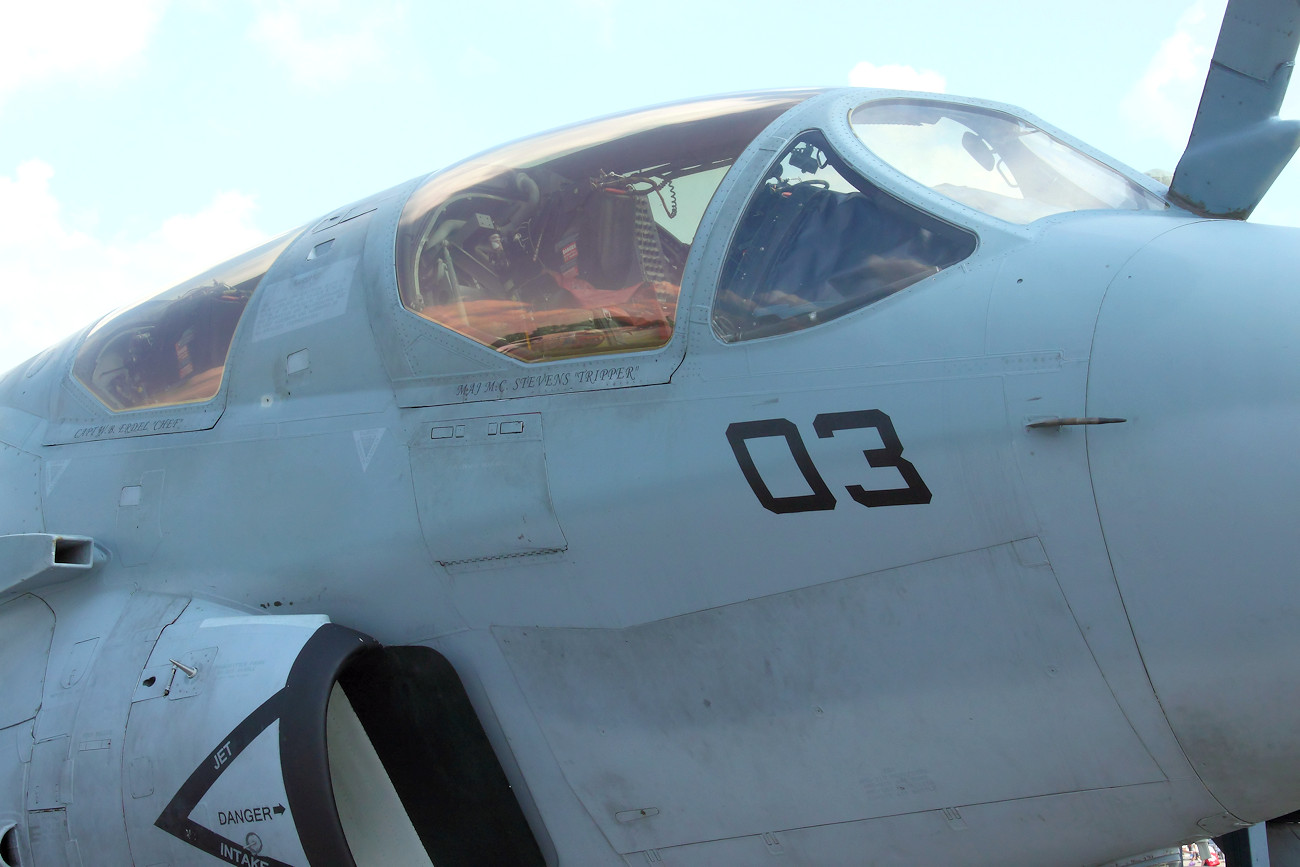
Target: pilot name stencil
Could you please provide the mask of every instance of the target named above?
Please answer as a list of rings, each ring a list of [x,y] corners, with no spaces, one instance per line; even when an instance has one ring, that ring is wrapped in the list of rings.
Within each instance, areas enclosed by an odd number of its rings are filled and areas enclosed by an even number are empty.
[[[578,383],[583,384],[596,384],[610,382],[626,381],[635,379],[640,366],[632,365],[630,366],[603,368],[578,371],[575,376]]]
[[[461,383],[456,386],[456,395],[462,398],[470,398],[482,396],[501,396],[526,392],[545,392],[549,390],[566,388],[575,385],[581,386],[627,384],[635,384],[641,365],[621,365],[567,372],[518,376],[511,379],[500,379]]]
[[[457,395],[461,397],[472,397],[481,395],[501,395],[505,393],[507,380],[494,380],[485,382],[460,383],[457,387]]]
[[[179,418],[148,420],[125,423],[87,426],[76,430],[73,436],[74,440],[109,438],[142,434],[161,433],[176,430],[182,427],[185,421],[183,417]]]
[[[515,377],[512,391],[521,391],[568,386],[571,379],[570,373],[560,373],[558,374],[546,374]]]

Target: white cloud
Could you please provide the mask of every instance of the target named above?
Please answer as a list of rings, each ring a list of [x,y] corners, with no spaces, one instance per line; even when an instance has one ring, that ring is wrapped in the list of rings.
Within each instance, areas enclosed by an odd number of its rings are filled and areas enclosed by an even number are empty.
[[[0,372],[5,371],[112,309],[159,292],[264,241],[268,236],[253,224],[255,199],[239,192],[220,193],[200,212],[171,216],[146,235],[135,239],[102,239],[71,224],[49,186],[55,170],[40,160],[23,162],[11,176],[0,176],[0,294],[5,300],[5,316],[0,319]]]
[[[259,12],[249,30],[250,39],[263,45],[279,61],[286,65],[295,81],[301,84],[328,85],[347,80],[362,70],[388,70],[389,47],[405,17],[405,6],[399,3],[375,4],[349,7],[338,0],[282,0],[271,7]]]
[[[161,19],[167,0],[63,0],[57,3],[17,2],[0,4],[5,26],[0,27],[0,99],[26,86],[51,78],[99,76],[131,66],[143,52]]]
[[[1175,23],[1173,33],[1161,43],[1143,75],[1121,102],[1121,112],[1134,131],[1162,141],[1180,152],[1187,143],[1227,0],[1197,0]]]
[[[854,86],[942,93],[946,91],[946,78],[941,74],[932,70],[918,70],[910,66],[900,65],[890,65],[878,66],[865,61],[855,65],[849,74],[849,84]]]

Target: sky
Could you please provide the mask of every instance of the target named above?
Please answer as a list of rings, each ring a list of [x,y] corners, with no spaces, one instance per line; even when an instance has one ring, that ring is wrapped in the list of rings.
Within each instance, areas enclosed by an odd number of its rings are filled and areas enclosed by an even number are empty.
[[[907,88],[981,97],[1018,105],[1140,170],[1174,168],[1187,140],[1226,0],[1092,0],[1088,3],[851,0],[803,4],[698,0],[500,0],[493,4],[368,0],[64,0],[58,3],[0,0],[0,372],[116,308],[154,294],[286,230],[314,221],[331,210],[505,141],[596,116],[696,96],[775,87],[856,85]],[[1291,166],[1251,220],[1300,226],[1300,168]],[[1283,106],[1283,116],[1300,118],[1300,85]]]

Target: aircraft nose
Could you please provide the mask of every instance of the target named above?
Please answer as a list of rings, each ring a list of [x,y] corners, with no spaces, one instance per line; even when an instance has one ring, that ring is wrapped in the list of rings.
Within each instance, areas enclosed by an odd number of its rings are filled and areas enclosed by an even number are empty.
[[[1250,821],[1269,819],[1300,805],[1300,557],[1300,231],[1232,222],[1200,222],[1170,231],[1141,250],[1111,284],[1099,314],[1089,375],[1088,415],[1125,417],[1127,422],[1086,429],[1095,494],[1111,562],[1151,681],[1178,740],[1208,788],[1232,814]]]

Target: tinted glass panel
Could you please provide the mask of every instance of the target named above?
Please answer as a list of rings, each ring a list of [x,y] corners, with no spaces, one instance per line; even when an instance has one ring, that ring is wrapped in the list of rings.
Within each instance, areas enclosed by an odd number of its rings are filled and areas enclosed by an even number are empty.
[[[791,332],[826,322],[877,301],[967,257],[976,247],[976,237],[887,195],[845,166],[818,132],[803,133],[772,167],[766,180],[751,199],[723,266],[713,312],[714,331],[723,341],[732,342]]]
[[[114,411],[159,407],[209,400],[219,392],[232,336],[251,295],[270,266],[299,232],[290,232],[203,275],[105,319],[91,332],[77,353],[73,375],[103,403]]]
[[[674,330],[682,270],[704,210],[734,160],[756,135],[776,117],[812,93],[800,91],[726,97],[641,111],[539,136],[488,153],[434,176],[407,204],[399,230],[397,254],[399,291],[406,309],[519,360],[533,362],[656,348],[668,342]]]

